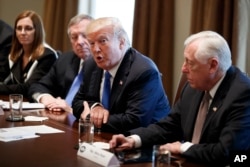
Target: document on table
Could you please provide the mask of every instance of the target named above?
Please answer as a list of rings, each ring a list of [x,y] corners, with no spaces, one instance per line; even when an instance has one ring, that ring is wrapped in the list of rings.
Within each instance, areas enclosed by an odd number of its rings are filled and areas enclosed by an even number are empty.
[[[24,117],[25,121],[43,121],[48,119],[48,117],[32,116],[26,116]]]
[[[23,110],[30,109],[41,109],[45,108],[45,105],[41,103],[37,103],[23,102],[22,104]],[[0,106],[4,109],[9,109],[9,103],[8,101],[4,101],[0,100]]]
[[[64,131],[54,128],[50,127],[46,125],[39,125],[35,126],[26,126],[20,127],[4,128],[0,128],[0,141],[6,142],[18,140],[33,138],[38,137],[40,136],[37,134],[44,134],[59,133],[63,133]]]

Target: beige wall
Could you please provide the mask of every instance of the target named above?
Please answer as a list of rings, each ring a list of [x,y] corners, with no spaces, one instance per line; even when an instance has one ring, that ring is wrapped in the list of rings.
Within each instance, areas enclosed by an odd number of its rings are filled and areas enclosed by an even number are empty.
[[[0,0],[0,18],[12,26],[14,25],[14,23],[16,16],[24,10],[33,10],[38,13],[42,18],[43,16],[43,12],[44,0]]]
[[[181,76],[181,67],[183,63],[184,60],[183,55],[184,44],[184,40],[189,36],[190,32],[191,12],[191,10],[192,0],[176,0],[175,9],[175,26],[174,45],[174,72],[175,70],[174,79],[174,89],[176,92],[178,84],[180,76]]]

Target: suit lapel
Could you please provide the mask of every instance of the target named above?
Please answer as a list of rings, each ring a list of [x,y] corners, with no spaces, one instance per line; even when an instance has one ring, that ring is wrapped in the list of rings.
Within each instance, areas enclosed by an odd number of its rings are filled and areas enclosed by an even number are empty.
[[[209,108],[207,117],[205,121],[201,136],[201,138],[204,132],[205,134],[206,129],[211,121],[220,111],[220,109],[223,103],[224,99],[225,98],[228,91],[230,87],[231,80],[233,79],[235,72],[234,72],[235,70],[231,67],[227,72],[227,73],[221,84],[216,92],[216,93]]]
[[[196,120],[197,115],[199,111],[199,107],[204,93],[199,91],[198,91],[195,96],[194,96],[192,100],[191,99],[187,100],[189,101],[189,105],[191,106],[190,108],[190,112],[185,116],[187,116],[186,120],[188,120],[186,125],[185,126],[187,136],[188,134],[188,138],[191,142],[192,138],[193,132]],[[182,111],[185,112],[185,109]],[[191,123],[193,124],[190,124]]]
[[[119,97],[123,88],[126,83],[127,78],[129,74],[131,68],[130,67],[132,63],[132,56],[129,51],[125,54],[125,55],[118,69],[115,77],[113,83],[111,91],[110,104],[110,111],[112,111],[112,107],[115,106],[112,104],[116,103],[114,102],[120,99]]]
[[[102,79],[103,74],[103,70],[99,68],[95,68],[97,69],[93,71],[91,75],[89,86],[89,90],[85,90],[88,91],[93,92],[93,94],[95,97],[99,97],[98,98],[101,102],[100,93],[100,87]]]
[[[19,61],[20,59],[15,63],[14,63],[11,69],[12,77],[13,82],[16,83],[22,83],[22,73],[20,69],[22,69],[21,65],[21,61]]]
[[[72,62],[69,64],[67,64],[71,67],[67,68],[67,69],[65,73],[66,78],[65,80],[65,84],[68,84],[64,86],[69,89],[67,90],[68,93],[68,90],[69,90],[74,79],[78,72],[79,68],[80,59],[79,59],[75,54],[71,60]],[[69,55],[64,55],[67,56]],[[67,63],[66,61],[65,63]]]

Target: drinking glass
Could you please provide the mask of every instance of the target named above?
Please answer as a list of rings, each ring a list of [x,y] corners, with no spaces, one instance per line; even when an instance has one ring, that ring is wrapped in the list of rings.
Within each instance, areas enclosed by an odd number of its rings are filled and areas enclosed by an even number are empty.
[[[9,104],[10,114],[6,119],[6,120],[15,122],[16,121],[24,121],[24,118],[22,114],[22,107],[23,99],[23,95],[19,94],[10,94],[9,97]]]

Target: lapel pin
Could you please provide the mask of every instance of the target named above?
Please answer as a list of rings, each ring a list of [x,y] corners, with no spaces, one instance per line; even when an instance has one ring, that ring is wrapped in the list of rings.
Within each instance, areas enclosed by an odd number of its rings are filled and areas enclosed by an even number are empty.
[[[216,112],[217,111],[217,107],[213,107],[213,111]]]
[[[122,85],[123,85],[123,81],[120,80],[119,84]]]

